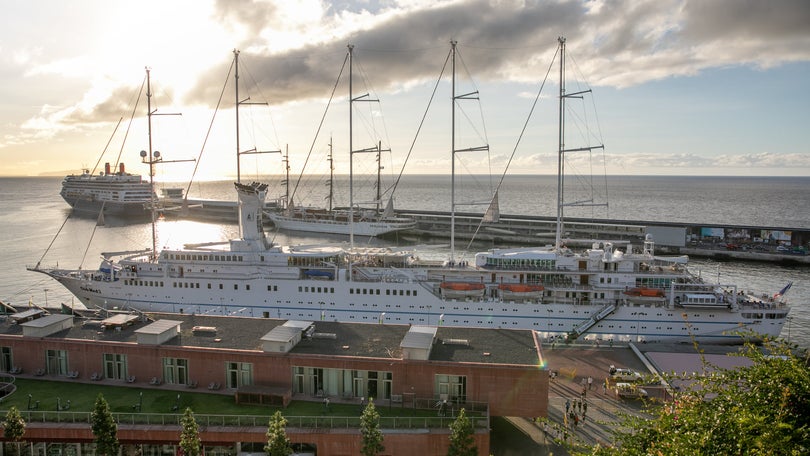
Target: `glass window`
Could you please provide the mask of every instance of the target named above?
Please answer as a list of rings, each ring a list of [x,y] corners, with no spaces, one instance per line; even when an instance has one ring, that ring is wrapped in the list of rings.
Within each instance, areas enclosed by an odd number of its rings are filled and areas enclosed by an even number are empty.
[[[127,356],[123,354],[103,354],[104,370],[104,378],[113,379],[123,380],[127,378]]]
[[[189,383],[188,370],[188,359],[170,358],[163,358],[163,381],[168,384],[176,384],[185,385]]]

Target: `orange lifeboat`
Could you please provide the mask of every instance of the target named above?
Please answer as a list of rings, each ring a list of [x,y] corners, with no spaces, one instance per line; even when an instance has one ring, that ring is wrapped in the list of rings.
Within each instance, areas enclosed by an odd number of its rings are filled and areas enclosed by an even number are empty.
[[[623,293],[629,296],[652,297],[656,297],[657,298],[666,296],[663,290],[655,288],[639,287],[637,288],[632,288],[625,291]]]
[[[500,284],[498,288],[501,299],[516,301],[537,299],[541,297],[545,287],[541,285],[523,284]]]
[[[440,287],[442,296],[446,298],[479,298],[483,296],[486,286],[482,283],[458,282],[441,282]]]

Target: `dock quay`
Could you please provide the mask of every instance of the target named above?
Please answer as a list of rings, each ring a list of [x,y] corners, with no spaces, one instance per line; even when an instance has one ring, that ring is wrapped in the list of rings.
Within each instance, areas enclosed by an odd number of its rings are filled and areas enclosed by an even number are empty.
[[[609,219],[574,218],[566,217],[564,225],[563,241],[570,247],[583,248],[591,246],[593,242],[608,240],[619,246],[631,245],[640,248],[648,234],[652,236],[658,251],[669,254],[680,254],[724,260],[755,261],[809,264],[810,228],[771,227]],[[457,240],[474,240],[491,243],[496,246],[545,245],[555,243],[556,218],[548,216],[502,215],[497,223],[481,223],[482,214],[456,212],[455,217],[455,235]],[[237,223],[238,207],[235,201],[196,199],[166,199],[162,201],[164,216],[210,222]],[[418,222],[414,228],[387,235],[382,237],[420,240],[449,238],[451,219],[450,212],[404,210],[398,212],[397,216],[412,217]],[[274,201],[265,205],[265,211],[279,210]],[[265,223],[272,228],[269,217]]]
[[[641,248],[647,235],[652,235],[657,251],[664,253],[727,260],[752,261],[810,264],[810,257],[807,253],[810,246],[810,229],[802,228],[769,227],[630,220],[571,218],[566,217],[564,224],[563,240],[567,246],[580,248],[589,247],[595,242],[610,241],[617,245],[630,245]],[[455,235],[457,239],[488,241],[496,245],[526,245],[553,244],[555,240],[556,217],[543,216],[502,215],[498,223],[481,224],[482,214],[468,213],[455,213]],[[450,214],[445,212],[419,211],[402,211],[397,215],[416,218],[417,224],[416,228],[396,233],[400,236],[414,236],[420,238],[449,238],[450,228]]]

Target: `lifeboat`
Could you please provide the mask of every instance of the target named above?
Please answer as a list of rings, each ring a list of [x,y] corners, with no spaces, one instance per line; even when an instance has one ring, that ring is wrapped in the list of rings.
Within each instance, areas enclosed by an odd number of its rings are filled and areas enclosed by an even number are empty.
[[[655,288],[637,287],[639,288],[632,288],[623,292],[628,296],[641,297],[649,297],[660,298],[666,296],[663,290]]]
[[[542,293],[545,288],[541,285],[519,284],[501,284],[498,288],[501,299],[508,300],[523,300],[536,299],[542,297]]]
[[[457,282],[441,282],[440,287],[442,297],[452,299],[480,298],[483,296],[486,286],[481,283]]]

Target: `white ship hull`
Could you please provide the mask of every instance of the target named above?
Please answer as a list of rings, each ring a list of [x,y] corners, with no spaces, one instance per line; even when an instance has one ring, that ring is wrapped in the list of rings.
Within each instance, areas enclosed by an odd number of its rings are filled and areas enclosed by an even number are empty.
[[[335,280],[307,279],[234,278],[184,279],[166,277],[142,278],[148,285],[126,285],[124,278],[110,281],[64,276],[55,270],[53,276],[90,308],[96,307],[179,313],[372,323],[432,325],[536,330],[544,338],[567,338],[575,326],[602,308],[602,304],[538,303],[510,302],[492,298],[477,300],[443,300],[430,289],[431,285],[437,287],[439,283],[375,282],[346,281],[346,270]],[[582,338],[587,341],[617,342],[628,341],[687,341],[693,338],[704,343],[741,343],[740,330],[775,337],[780,334],[787,309],[685,309],[648,306],[620,305],[613,313],[586,332]],[[194,283],[194,288],[174,287],[180,283]],[[779,315],[783,318],[767,318],[767,314]]]
[[[267,217],[271,220],[276,227],[283,230],[309,232],[363,236],[371,237],[412,228],[417,224],[413,219],[399,219],[359,220],[349,224],[348,220],[331,217],[314,217],[306,219],[285,216],[279,213],[267,213]]]

